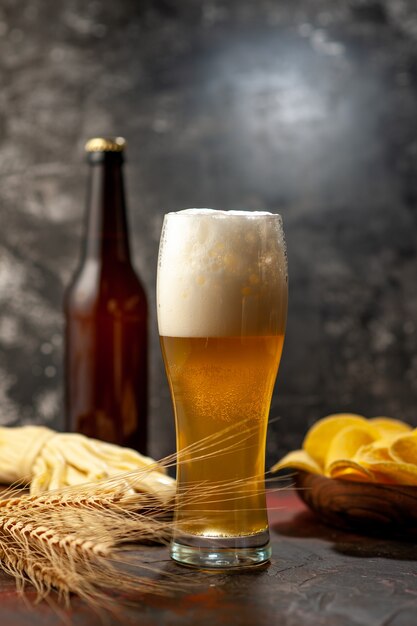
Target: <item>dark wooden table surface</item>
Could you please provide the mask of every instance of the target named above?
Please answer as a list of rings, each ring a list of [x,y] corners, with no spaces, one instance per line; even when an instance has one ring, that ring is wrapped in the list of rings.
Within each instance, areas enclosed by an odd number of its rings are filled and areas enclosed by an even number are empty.
[[[147,596],[139,598],[135,605],[121,610],[119,618],[106,612],[107,624],[139,624],[143,626],[214,626],[232,625],[265,626],[276,625],[283,626],[415,626],[417,622],[417,545],[405,542],[361,537],[324,526],[298,499],[293,490],[289,489],[269,494],[269,502],[273,556],[271,564],[264,569],[238,574],[215,574],[198,572],[177,566],[170,561],[167,549],[162,547],[147,547],[145,557],[162,573],[173,572],[185,583],[186,590],[165,597]],[[57,610],[44,603],[33,605],[34,594],[28,589],[26,603],[16,595],[13,581],[5,576],[0,576],[0,626],[46,625],[60,625],[65,617],[70,624],[94,626],[102,623],[102,618],[75,598],[71,610],[59,615]]]

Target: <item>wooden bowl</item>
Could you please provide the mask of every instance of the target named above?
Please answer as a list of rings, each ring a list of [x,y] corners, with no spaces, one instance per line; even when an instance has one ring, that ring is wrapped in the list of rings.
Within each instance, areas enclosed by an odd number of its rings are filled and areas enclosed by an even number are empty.
[[[417,539],[417,486],[411,486],[391,485],[355,482],[345,480],[333,479],[301,471],[297,473],[296,484],[298,495],[323,521],[333,526],[369,535],[387,536],[405,539]]]

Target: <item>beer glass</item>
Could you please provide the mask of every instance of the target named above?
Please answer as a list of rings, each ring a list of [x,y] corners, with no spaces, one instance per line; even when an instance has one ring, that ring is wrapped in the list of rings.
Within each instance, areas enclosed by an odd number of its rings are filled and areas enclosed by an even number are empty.
[[[287,266],[282,221],[279,215],[264,212],[218,211],[207,209],[189,209],[165,215],[160,244],[157,283],[158,324],[164,361],[175,413],[177,445],[177,495],[171,555],[176,562],[194,567],[226,569],[253,566],[267,561],[271,555],[265,497],[264,475],[266,432],[271,399],[283,345],[287,306]]]

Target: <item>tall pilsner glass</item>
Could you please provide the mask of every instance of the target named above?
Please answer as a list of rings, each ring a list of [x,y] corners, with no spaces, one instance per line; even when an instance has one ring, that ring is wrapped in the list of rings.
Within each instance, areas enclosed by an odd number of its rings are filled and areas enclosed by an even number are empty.
[[[163,354],[175,412],[178,456],[175,526],[171,550],[172,559],[183,564],[204,568],[237,568],[259,564],[271,558],[265,497],[264,474],[266,434],[271,398],[283,346],[287,306],[287,264],[281,216],[264,212],[220,211],[205,209],[190,209],[165,215],[159,254],[157,289],[158,322]]]

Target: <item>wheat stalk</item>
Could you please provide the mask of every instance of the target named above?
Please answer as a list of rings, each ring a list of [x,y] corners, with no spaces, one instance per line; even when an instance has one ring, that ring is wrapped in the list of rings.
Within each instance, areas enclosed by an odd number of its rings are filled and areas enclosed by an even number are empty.
[[[120,549],[123,543],[139,541],[167,541],[171,534],[171,522],[162,515],[134,512],[135,504],[131,496],[126,510],[119,503],[115,507],[107,495],[101,503],[99,496],[85,499],[84,505],[78,494],[73,506],[69,494],[61,498],[52,498],[42,503],[27,497],[13,498],[13,505],[2,502],[3,508],[0,518],[0,565],[4,571],[16,578],[18,589],[23,590],[27,582],[33,583],[40,599],[46,597],[55,588],[63,600],[68,602],[70,593],[75,593],[91,603],[105,600],[105,590],[111,588],[124,593],[131,591],[160,591],[151,579],[123,570]],[[151,570],[147,564],[138,562],[136,569]]]
[[[90,603],[105,603],[107,599],[106,590],[111,589],[122,593],[151,591],[159,594],[163,591],[148,575],[152,567],[138,560],[133,571],[131,562],[129,571],[124,567],[126,559],[120,549],[124,544],[134,542],[167,542],[171,536],[173,503],[163,504],[149,493],[135,491],[131,486],[153,469],[146,468],[137,472],[125,474],[96,484],[86,484],[38,495],[23,495],[11,488],[0,501],[0,569],[15,577],[18,590],[22,591],[27,583],[33,584],[40,599],[47,597],[53,588],[58,592],[60,599],[67,603],[71,593],[75,593]]]
[[[157,573],[160,578],[161,572],[135,554],[134,562],[122,547],[134,543],[167,543],[173,533],[173,500],[158,499],[156,494],[135,490],[136,483],[139,487],[155,467],[150,465],[142,469],[121,474],[94,484],[84,484],[35,495],[22,495],[17,489],[9,489],[0,501],[0,569],[16,578],[18,591],[23,591],[28,582],[33,585],[40,599],[48,597],[52,590],[57,591],[59,599],[65,603],[69,602],[70,595],[74,593],[95,606],[111,606],[108,591],[125,596],[147,592],[162,594],[185,586],[172,574],[168,585],[152,578]],[[213,455],[218,456],[244,446],[257,425],[247,425],[244,433],[240,424],[225,429],[198,442],[174,455],[165,458],[159,463],[165,467],[188,462],[191,452],[194,459],[208,458]],[[198,503],[201,493],[211,494],[216,502],[234,502],[256,487],[258,477],[248,479],[190,486],[180,497],[187,497],[190,503]],[[191,584],[187,578],[186,589]],[[196,505],[195,513],[200,514]]]

